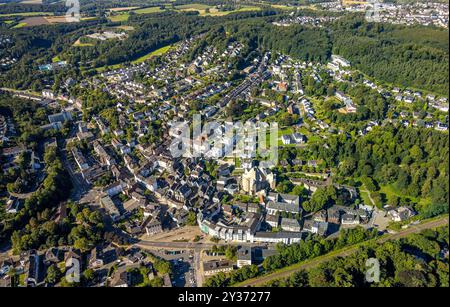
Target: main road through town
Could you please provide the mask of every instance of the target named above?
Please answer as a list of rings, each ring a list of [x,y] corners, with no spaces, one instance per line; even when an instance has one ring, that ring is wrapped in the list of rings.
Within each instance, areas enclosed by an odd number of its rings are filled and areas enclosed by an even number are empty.
[[[193,250],[198,251],[211,249],[214,246],[227,246],[231,245],[248,246],[267,246],[267,245],[259,243],[230,242],[228,243],[213,243],[191,242],[164,242],[145,240],[141,240],[133,245],[143,248],[153,248],[172,249]]]

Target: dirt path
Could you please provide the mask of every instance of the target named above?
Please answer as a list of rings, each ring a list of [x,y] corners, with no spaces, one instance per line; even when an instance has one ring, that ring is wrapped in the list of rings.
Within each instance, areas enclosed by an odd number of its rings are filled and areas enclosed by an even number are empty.
[[[376,207],[375,201],[373,199],[369,190],[364,186],[364,190],[360,190],[360,192],[364,192],[367,193],[367,194],[369,198],[369,199],[374,207]]]

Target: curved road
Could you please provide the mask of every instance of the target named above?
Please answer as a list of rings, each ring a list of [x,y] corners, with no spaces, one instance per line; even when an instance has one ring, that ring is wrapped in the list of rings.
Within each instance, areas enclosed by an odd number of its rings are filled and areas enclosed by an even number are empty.
[[[326,255],[310,260],[299,266],[297,265],[290,269],[285,269],[280,272],[276,272],[257,278],[242,282],[236,285],[236,287],[253,286],[261,286],[272,280],[286,278],[292,275],[292,274],[301,270],[310,269],[317,266],[322,263],[330,260],[336,257],[343,257],[348,256],[354,253],[358,250],[359,246],[351,247],[339,253],[335,253],[331,255]],[[426,229],[430,229],[437,228],[441,226],[448,225],[449,221],[449,216],[440,219],[427,222],[417,225],[412,226],[395,234],[386,235],[378,239],[377,242],[382,243],[391,240],[399,239],[414,233],[418,233]]]

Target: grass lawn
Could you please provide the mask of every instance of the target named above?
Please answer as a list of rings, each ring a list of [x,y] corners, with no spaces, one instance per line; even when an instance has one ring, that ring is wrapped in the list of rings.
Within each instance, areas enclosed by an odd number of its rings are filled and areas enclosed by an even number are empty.
[[[52,58],[52,62],[55,63],[60,61],[62,60],[58,57],[60,56],[56,56]]]
[[[121,68],[124,65],[122,64],[115,64],[115,65],[99,67],[100,68],[95,68],[95,70],[99,73],[101,73],[107,70],[113,70]],[[91,70],[93,69],[89,69],[89,71]]]
[[[153,56],[161,55],[165,53],[170,49],[172,45],[168,45],[168,46],[163,47],[152,52],[132,62],[132,64],[137,64],[141,63],[150,58]],[[101,73],[107,70],[113,70],[121,68],[124,65],[119,63],[114,65],[101,67],[94,69],[98,72],[96,73]]]
[[[138,9],[140,7],[134,6],[130,7],[124,7],[110,8],[109,11],[112,12],[131,11],[130,10]]]
[[[278,130],[278,146],[281,147],[295,147],[298,145],[296,144],[286,144],[288,145],[283,144],[281,137],[284,135],[290,135],[294,133],[294,131],[292,127],[288,127],[283,129]]]
[[[194,3],[191,4],[181,5],[175,7],[175,9],[186,10],[190,10],[188,9],[195,10],[204,10],[208,8],[212,8],[212,6],[204,4]]]
[[[118,69],[124,66],[122,65],[124,64],[114,64],[116,65],[104,66],[96,68],[84,67],[81,68],[82,71],[90,72],[95,70],[97,73],[101,73],[107,70],[113,70]]]
[[[317,142],[321,140],[321,137],[317,135],[311,135],[308,139],[309,142],[312,143]]]
[[[42,4],[43,0],[24,0],[20,1],[20,3],[25,4]]]
[[[94,46],[94,44],[90,43],[82,43],[79,39],[72,45],[75,47],[87,47]]]
[[[154,56],[157,56],[162,55],[169,51],[172,45],[168,45],[168,46],[163,47],[156,50],[148,54],[143,56],[132,62],[132,64],[138,64],[143,62],[149,59]]]
[[[294,133],[294,131],[292,127],[288,127],[283,129],[282,129],[278,131],[278,134],[280,138],[283,135],[289,135]]]
[[[298,8],[285,5],[273,4],[270,6],[276,9],[287,10],[295,10]]]
[[[211,9],[209,14],[205,13],[205,15],[216,16],[222,16],[234,13],[241,12],[253,11],[257,11],[261,10],[261,8],[256,6],[243,6],[240,8],[235,10],[227,11],[219,11],[216,9]]]
[[[121,14],[116,15],[112,16],[109,16],[109,19],[113,22],[123,22],[128,20],[130,16],[130,14],[128,13],[123,13]]]
[[[24,22],[20,22],[22,23],[19,23],[13,27],[11,28],[15,29],[24,27],[28,24]]]
[[[364,191],[360,191],[361,199],[362,199],[364,204],[369,206],[373,206],[373,205],[369,198],[368,192]]]
[[[200,16],[205,16],[211,14],[214,10],[217,11],[217,9],[214,9],[214,7],[208,5],[202,4],[185,4],[187,5],[183,5],[175,6],[175,10],[180,11],[187,12],[196,11],[198,12]],[[210,13],[206,13],[206,9],[209,9]]]

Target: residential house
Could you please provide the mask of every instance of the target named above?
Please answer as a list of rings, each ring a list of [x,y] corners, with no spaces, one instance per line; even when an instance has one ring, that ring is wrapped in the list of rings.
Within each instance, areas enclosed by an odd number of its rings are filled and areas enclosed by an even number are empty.
[[[131,286],[131,277],[128,271],[126,266],[121,266],[123,267],[120,267],[115,271],[111,281],[110,284],[111,287],[127,287]]]
[[[89,256],[89,261],[88,259],[89,267],[92,268],[98,268],[110,263],[111,263],[117,259],[117,254],[116,249],[112,246],[110,245],[105,248],[101,246],[97,246],[93,248]]]
[[[415,212],[409,208],[405,207],[399,207],[399,208],[392,210],[391,209],[388,213],[391,217],[393,221],[398,222],[404,221],[410,218],[415,215]]]
[[[243,246],[244,247],[240,247],[237,252],[237,267],[240,268],[244,266],[252,265],[252,248]]]
[[[203,263],[203,271],[205,276],[211,276],[216,274],[220,272],[228,273],[234,270],[234,266],[232,262],[228,260],[211,260],[213,261],[208,261]]]
[[[266,209],[269,215],[277,215],[277,213],[284,212],[295,214],[298,214],[302,212],[300,205],[300,198],[295,195],[285,194],[273,193],[269,193],[268,198],[268,202],[266,206]]]
[[[349,213],[346,213],[342,215],[341,220],[341,224],[344,225],[359,225],[360,223],[360,218],[358,215]]]
[[[294,219],[286,218],[282,218],[281,222],[281,226],[282,230],[286,231],[295,232],[300,232],[301,228],[299,223],[298,220]]]
[[[161,222],[157,219],[154,219],[146,225],[145,229],[148,236],[154,235],[162,232],[163,231]]]
[[[279,216],[277,215],[273,215],[267,214],[265,219],[266,223],[270,225],[273,228],[277,228],[279,225]]]

